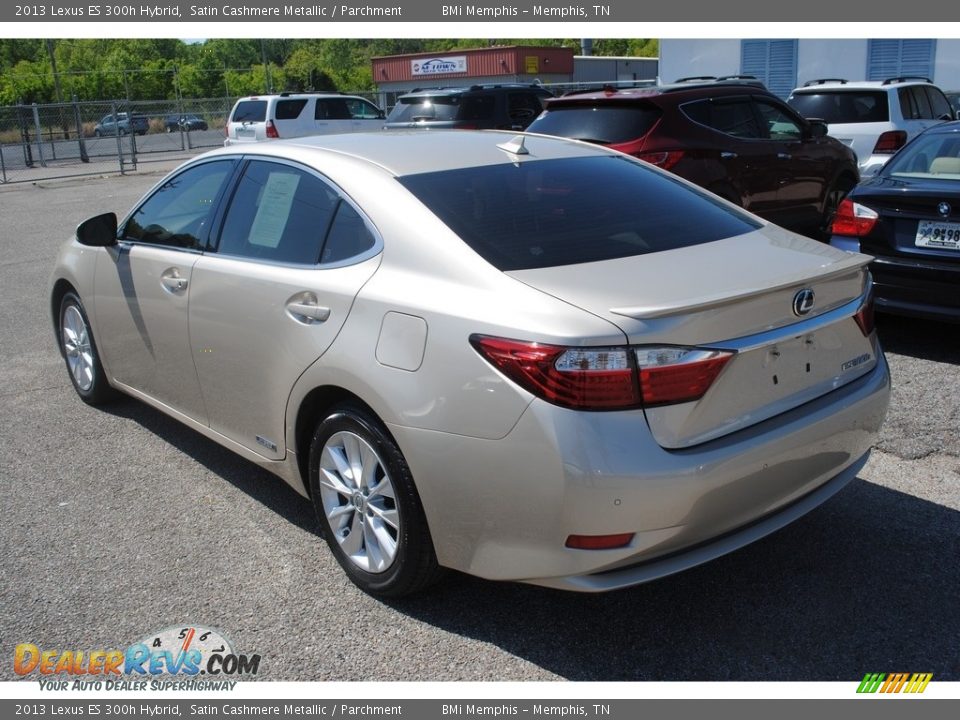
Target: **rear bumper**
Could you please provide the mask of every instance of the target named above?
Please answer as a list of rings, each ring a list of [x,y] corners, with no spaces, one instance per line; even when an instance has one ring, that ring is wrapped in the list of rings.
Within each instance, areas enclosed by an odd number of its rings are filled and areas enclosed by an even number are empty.
[[[683,451],[666,451],[653,441],[642,412],[577,413],[534,400],[507,437],[491,441],[394,426],[390,428],[411,466],[427,515],[439,559],[443,565],[491,579],[520,581],[571,590],[594,592],[625,587],[693,567],[767,535],[825,501],[856,475],[866,458],[885,415],[889,393],[889,372],[881,355],[877,367],[866,376],[798,408],[722,438]],[[634,534],[628,547],[606,550],[583,550],[564,547],[569,535]]]
[[[919,259],[899,257],[877,256],[870,266],[877,310],[887,313],[945,321],[960,322],[960,253],[955,263],[926,258]],[[861,246],[856,238],[833,236],[829,244],[837,248],[854,252],[861,252]]]

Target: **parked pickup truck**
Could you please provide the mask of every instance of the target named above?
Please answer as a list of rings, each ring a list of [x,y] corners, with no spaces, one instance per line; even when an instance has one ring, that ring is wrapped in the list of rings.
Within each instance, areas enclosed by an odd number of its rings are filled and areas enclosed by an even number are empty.
[[[117,134],[124,135],[134,132],[139,135],[145,135],[149,129],[149,122],[146,116],[140,115],[133,115],[123,112],[115,115],[106,115],[97,123],[94,129],[94,134],[96,137],[116,135]]]

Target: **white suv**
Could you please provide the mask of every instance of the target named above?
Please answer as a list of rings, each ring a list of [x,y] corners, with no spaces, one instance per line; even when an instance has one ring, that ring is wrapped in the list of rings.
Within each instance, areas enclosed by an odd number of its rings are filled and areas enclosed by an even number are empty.
[[[278,95],[251,96],[240,98],[235,104],[225,129],[225,145],[274,139],[380,130],[383,126],[385,115],[377,106],[362,97],[331,93],[282,93]]]
[[[828,134],[853,148],[857,155],[861,176],[872,175],[905,143],[930,126],[955,118],[955,113],[943,92],[927,78],[899,77],[880,81],[849,82],[843,79],[821,79],[808,82],[802,87],[794,90],[786,101],[805,118],[817,118],[828,122]]]

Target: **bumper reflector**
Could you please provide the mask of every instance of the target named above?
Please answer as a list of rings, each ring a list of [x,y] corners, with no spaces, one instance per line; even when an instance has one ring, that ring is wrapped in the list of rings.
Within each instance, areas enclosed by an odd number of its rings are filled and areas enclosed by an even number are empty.
[[[611,549],[624,547],[628,546],[634,537],[635,533],[620,533],[622,534],[604,535],[570,535],[566,541],[566,547],[575,549],[594,550]]]

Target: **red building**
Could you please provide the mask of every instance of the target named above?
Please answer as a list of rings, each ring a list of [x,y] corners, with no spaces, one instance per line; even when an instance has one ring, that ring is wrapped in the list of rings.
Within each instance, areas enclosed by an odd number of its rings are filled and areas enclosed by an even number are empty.
[[[373,80],[384,95],[406,92],[416,88],[504,83],[567,83],[574,78],[574,49],[567,48],[512,46],[491,47],[434,53],[420,53],[372,58]]]

